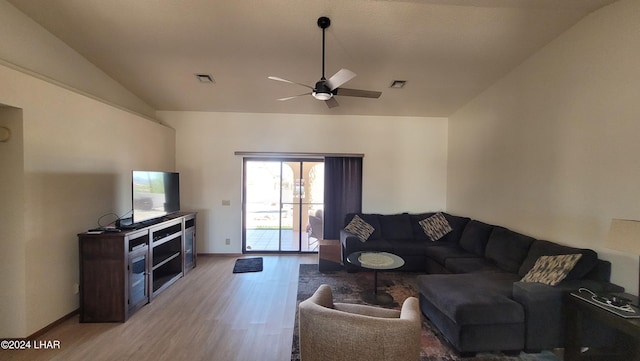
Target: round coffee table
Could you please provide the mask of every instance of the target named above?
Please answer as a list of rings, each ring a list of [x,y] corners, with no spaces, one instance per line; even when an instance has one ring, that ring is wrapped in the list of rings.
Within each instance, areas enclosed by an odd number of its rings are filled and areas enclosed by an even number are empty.
[[[361,268],[366,269],[373,270],[374,274],[374,285],[373,292],[366,291],[361,294],[362,299],[367,303],[380,305],[389,304],[394,301],[392,296],[385,292],[379,292],[377,285],[377,274],[379,270],[391,270],[399,268],[403,266],[405,262],[400,256],[386,252],[381,252],[361,251],[349,254],[346,260],[350,263]]]

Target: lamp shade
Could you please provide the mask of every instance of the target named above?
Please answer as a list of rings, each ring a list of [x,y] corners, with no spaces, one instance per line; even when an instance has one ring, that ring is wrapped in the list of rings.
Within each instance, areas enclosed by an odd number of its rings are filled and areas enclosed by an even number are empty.
[[[629,253],[636,255],[640,255],[640,221],[630,220],[612,219],[612,220],[609,232],[605,242],[605,247]]]

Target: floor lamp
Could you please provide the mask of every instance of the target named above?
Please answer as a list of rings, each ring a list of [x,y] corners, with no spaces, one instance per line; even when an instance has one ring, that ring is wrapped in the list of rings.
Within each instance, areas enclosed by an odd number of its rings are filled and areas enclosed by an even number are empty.
[[[640,261],[640,221],[630,220],[612,219],[610,229],[605,243],[605,247],[631,254],[638,255]],[[640,271],[639,273],[639,294],[640,292]]]

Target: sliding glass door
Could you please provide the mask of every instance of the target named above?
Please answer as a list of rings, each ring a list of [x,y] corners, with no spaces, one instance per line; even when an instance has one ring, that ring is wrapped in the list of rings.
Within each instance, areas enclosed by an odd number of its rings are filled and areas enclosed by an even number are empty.
[[[324,189],[324,164],[322,159],[259,159],[245,158],[244,163],[243,210],[243,249],[244,253],[257,252],[316,252],[318,245],[318,240],[322,238]]]

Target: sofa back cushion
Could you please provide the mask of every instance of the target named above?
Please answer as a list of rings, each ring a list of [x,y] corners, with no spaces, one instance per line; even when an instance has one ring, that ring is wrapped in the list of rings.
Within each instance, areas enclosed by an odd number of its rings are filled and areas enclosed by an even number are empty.
[[[597,265],[598,261],[597,253],[593,250],[587,249],[574,248],[543,240],[536,240],[531,246],[528,253],[519,270],[518,275],[524,276],[529,272],[539,258],[543,256],[550,256],[576,254],[583,254],[574,267],[566,276],[565,280],[580,279],[584,278]]]
[[[409,240],[413,238],[413,235],[411,223],[411,219],[408,213],[402,213],[404,214],[385,215],[379,216],[379,220],[383,239],[388,240]]]
[[[413,235],[412,239],[419,241],[425,241],[430,240],[422,227],[419,222],[429,217],[433,216],[436,212],[426,212],[428,213],[412,214],[410,216],[411,224]]]
[[[528,253],[530,247],[535,239],[531,237],[515,232],[503,227],[494,226],[486,246],[485,257],[495,262],[498,267],[505,271],[512,273],[518,273],[521,265]]]
[[[382,239],[381,226],[378,218],[382,215],[376,214],[352,213],[348,213],[345,217],[344,227],[346,227],[352,220],[356,214],[364,221],[375,229],[373,231],[367,239],[368,240],[377,240]]]
[[[470,220],[465,227],[462,233],[459,244],[462,249],[479,256],[484,256],[485,252],[485,249],[494,226],[475,220]]]

